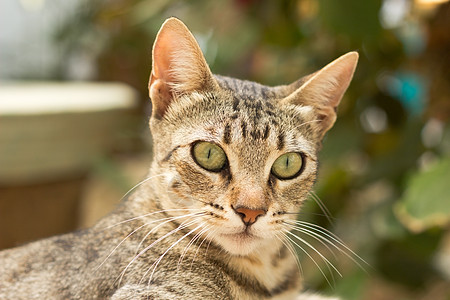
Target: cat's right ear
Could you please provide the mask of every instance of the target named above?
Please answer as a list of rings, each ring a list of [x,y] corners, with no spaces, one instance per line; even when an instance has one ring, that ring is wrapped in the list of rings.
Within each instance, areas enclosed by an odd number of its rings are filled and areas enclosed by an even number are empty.
[[[170,105],[178,96],[196,91],[204,91],[212,88],[215,83],[213,76],[208,66],[200,48],[194,37],[187,27],[179,20],[175,18],[169,18],[163,24],[157,36],[153,47],[152,58],[152,70],[149,82],[149,93],[152,103],[152,116],[156,118],[162,118]]]
[[[319,130],[322,136],[332,127],[336,119],[336,111],[340,101],[348,87],[353,76],[359,56],[357,52],[349,52],[335,60],[320,70],[308,76],[304,80],[294,83],[292,87],[296,87],[300,83],[302,85],[282,101],[282,103],[313,107],[316,112]]]

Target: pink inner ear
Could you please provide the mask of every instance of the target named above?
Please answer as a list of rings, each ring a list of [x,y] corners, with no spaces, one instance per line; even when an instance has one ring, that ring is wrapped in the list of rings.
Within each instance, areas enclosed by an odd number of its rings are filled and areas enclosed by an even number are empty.
[[[165,82],[169,82],[173,79],[170,77],[170,73],[172,50],[173,45],[171,45],[171,41],[174,37],[170,34],[165,32],[159,36],[153,50],[153,65],[151,85],[153,81],[159,79]]]
[[[175,45],[172,40],[176,38],[176,35],[172,34],[170,26],[159,33],[153,49],[153,66],[149,86],[150,98],[152,99],[154,115],[163,116],[173,97],[170,84],[173,80],[170,69],[173,65],[171,61]]]
[[[351,80],[353,76],[354,71],[354,67],[352,68],[347,66],[347,67],[342,69],[340,73],[338,73],[336,77],[338,87],[335,87],[335,92],[329,100],[329,105],[335,109],[336,110],[343,96],[346,91]]]

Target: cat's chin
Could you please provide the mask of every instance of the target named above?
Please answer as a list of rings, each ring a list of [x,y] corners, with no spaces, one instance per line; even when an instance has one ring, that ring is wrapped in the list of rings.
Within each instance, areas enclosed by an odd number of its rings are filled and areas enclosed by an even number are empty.
[[[245,256],[250,254],[262,245],[264,239],[251,234],[246,232],[240,232],[242,233],[228,234],[221,234],[216,237],[216,242],[225,250],[229,253],[233,255]]]

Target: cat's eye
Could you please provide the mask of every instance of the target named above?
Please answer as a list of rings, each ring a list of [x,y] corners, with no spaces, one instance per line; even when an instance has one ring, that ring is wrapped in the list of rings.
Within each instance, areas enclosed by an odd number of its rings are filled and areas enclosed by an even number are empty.
[[[290,152],[284,154],[277,158],[272,166],[271,171],[274,176],[280,179],[291,179],[297,176],[302,172],[304,165],[304,160],[302,154],[297,152]]]
[[[223,169],[226,163],[227,159],[225,153],[221,147],[213,143],[201,141],[195,143],[192,149],[192,155],[196,163],[203,168],[209,171],[218,172]]]

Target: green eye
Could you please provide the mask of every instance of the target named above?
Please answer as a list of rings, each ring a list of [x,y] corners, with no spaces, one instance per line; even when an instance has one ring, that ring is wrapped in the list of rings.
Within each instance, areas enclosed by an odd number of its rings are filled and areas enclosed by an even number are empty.
[[[192,151],[192,155],[197,164],[209,171],[216,172],[220,171],[225,165],[227,160],[226,156],[222,148],[215,144],[207,142],[198,142],[193,145]]]
[[[303,169],[303,158],[301,154],[296,152],[289,152],[291,153],[286,153],[277,158],[274,163],[272,167],[271,171],[273,175],[280,179],[291,179],[299,175]]]

